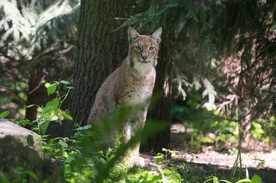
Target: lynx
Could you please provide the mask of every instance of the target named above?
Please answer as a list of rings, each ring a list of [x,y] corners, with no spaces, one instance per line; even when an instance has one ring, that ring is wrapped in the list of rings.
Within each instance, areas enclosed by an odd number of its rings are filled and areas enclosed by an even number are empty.
[[[149,100],[152,94],[155,82],[156,74],[155,66],[157,65],[157,62],[159,47],[161,41],[162,27],[158,28],[152,35],[141,35],[133,28],[129,26],[127,33],[128,33],[129,47],[128,54],[121,66],[108,76],[98,91],[88,119],[88,124],[94,125],[98,125],[101,121],[100,118],[108,115],[124,106],[129,106],[129,114],[127,120],[122,122],[122,126],[118,125],[113,128],[114,132],[111,140],[110,140],[112,144],[116,143],[116,134],[121,131],[125,134],[125,142],[129,141],[135,133],[143,128],[146,119],[148,104],[149,106]],[[134,164],[143,166],[144,162],[139,156],[139,143],[131,151],[128,156],[132,162]],[[133,106],[140,106],[135,108],[130,108]],[[110,119],[109,123],[112,123],[112,119]]]

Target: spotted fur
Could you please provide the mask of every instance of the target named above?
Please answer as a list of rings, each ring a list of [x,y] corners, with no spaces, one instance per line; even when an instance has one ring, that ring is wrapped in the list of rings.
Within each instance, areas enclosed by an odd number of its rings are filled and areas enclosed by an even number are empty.
[[[135,112],[130,112],[128,120],[124,121],[122,128],[116,129],[115,134],[119,131],[123,131],[126,135],[125,140],[127,142],[136,131],[143,128],[146,118],[148,105],[148,101],[152,94],[155,82],[156,74],[155,65],[156,67],[157,62],[159,47],[161,40],[162,28],[158,28],[152,35],[141,35],[133,28],[129,26],[128,31],[129,49],[128,54],[121,66],[108,76],[100,88],[96,95],[96,97],[88,119],[88,124],[100,124],[100,117],[106,116],[123,106],[134,106],[139,105],[143,107],[135,108]],[[133,150],[131,154],[137,158],[139,155],[139,143]],[[112,123],[111,119],[110,123]]]

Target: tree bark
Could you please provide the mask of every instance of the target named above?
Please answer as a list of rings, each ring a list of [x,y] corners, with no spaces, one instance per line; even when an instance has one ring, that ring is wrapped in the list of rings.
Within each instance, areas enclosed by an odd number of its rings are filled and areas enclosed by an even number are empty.
[[[81,3],[79,27],[78,28],[78,47],[74,73],[74,84],[73,82],[74,89],[71,96],[71,100],[70,111],[75,123],[81,125],[85,125],[95,98],[97,91],[107,76],[119,66],[127,55],[128,49],[128,44],[126,28],[121,29],[117,31],[113,31],[117,28],[125,21],[123,20],[116,20],[116,17],[122,17],[126,18],[140,11],[146,7],[147,1],[143,1],[138,4],[134,1],[120,0],[109,0],[105,1],[99,0],[82,0]],[[66,127],[65,134],[66,136],[71,135],[73,123],[68,123]]]
[[[37,104],[31,107],[27,108],[26,107],[25,115],[25,119],[27,119],[32,122],[36,120],[37,118],[37,112],[38,106],[36,105],[42,105],[45,103],[41,100],[41,96],[43,96],[45,97],[46,92],[44,87],[42,86],[41,85],[41,81],[46,77],[46,73],[44,71],[43,73],[43,68],[39,66],[38,66],[33,69],[34,70],[31,74],[30,76],[28,86],[29,84],[29,90],[27,95],[26,106],[34,104]],[[34,123],[31,125],[24,126],[28,129],[32,129],[32,128],[37,125]]]
[[[127,54],[128,46],[126,28],[115,32],[112,32],[124,22],[116,21],[114,17],[129,17],[149,7],[149,1],[141,1],[138,6],[135,2],[124,0],[111,1],[93,0],[82,0],[81,4],[79,28],[77,57],[75,65],[74,78],[74,90],[72,94],[70,110],[75,123],[85,125],[92,105],[94,101],[97,91],[107,76],[120,65]],[[166,123],[168,127],[149,140],[147,144],[141,148],[142,151],[153,150],[156,152],[161,152],[163,148],[170,148],[170,129],[171,95],[171,72],[172,66],[171,55],[169,51],[172,46],[170,33],[162,37],[161,49],[159,53],[161,59],[158,64],[157,69],[157,75],[154,93],[161,94],[161,98],[156,105],[152,105],[152,110],[148,113],[148,118],[157,121]],[[68,125],[65,131],[65,135],[71,135],[73,123]]]
[[[159,132],[154,136],[148,139],[146,143],[141,146],[140,152],[149,152],[153,151],[155,153],[162,152],[162,148],[170,149],[170,132],[171,110],[171,103],[172,85],[171,80],[172,82],[172,69],[173,61],[172,63],[171,53],[173,41],[173,36],[165,30],[163,34],[161,44],[161,48],[159,52],[159,56],[160,60],[158,60],[158,64],[156,69],[157,73],[155,86],[153,94],[153,100],[157,95],[157,100],[153,101],[148,112],[147,119],[160,123],[166,123],[166,128]]]

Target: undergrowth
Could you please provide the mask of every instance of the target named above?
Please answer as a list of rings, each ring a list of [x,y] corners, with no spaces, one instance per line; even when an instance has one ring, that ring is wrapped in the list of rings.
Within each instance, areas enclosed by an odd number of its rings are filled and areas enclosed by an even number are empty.
[[[162,127],[157,128],[155,122],[148,122],[144,129],[136,135],[126,144],[121,143],[116,147],[109,148],[105,152],[98,147],[101,141],[97,132],[93,131],[91,126],[75,127],[76,133],[71,137],[46,138],[45,133],[50,122],[59,122],[64,119],[72,119],[68,111],[61,110],[60,106],[67,96],[71,88],[68,82],[64,81],[60,81],[48,85],[47,89],[48,95],[55,94],[55,98],[49,102],[45,107],[40,107],[41,111],[40,117],[34,122],[38,125],[34,130],[42,135],[43,141],[43,153],[45,157],[50,157],[52,161],[62,161],[64,164],[64,181],[71,183],[86,182],[109,183],[107,182],[146,183],[195,183],[199,182],[210,183],[210,182],[217,183],[222,182],[229,183],[233,182],[238,183],[261,183],[261,178],[256,174],[250,179],[248,172],[245,175],[237,173],[241,167],[240,151],[238,154],[237,159],[233,166],[231,175],[223,175],[218,173],[218,170],[213,169],[211,175],[207,175],[199,170],[196,166],[184,161],[180,163],[176,163],[168,158],[176,152],[167,149],[163,149],[163,153],[159,153],[155,156],[153,166],[147,166],[143,168],[139,167],[130,167],[124,160],[124,156],[130,147],[142,138],[146,138],[161,129]],[[0,182],[8,183],[9,182],[25,182],[27,176],[31,177],[38,182],[48,182],[45,180],[38,180],[37,176],[21,167],[20,171],[22,175],[15,180],[9,180],[2,174],[0,174]],[[62,96],[59,93],[59,84],[67,85],[68,92]],[[18,122],[20,124],[27,122],[23,120]],[[124,110],[121,114],[117,116],[124,116]]]

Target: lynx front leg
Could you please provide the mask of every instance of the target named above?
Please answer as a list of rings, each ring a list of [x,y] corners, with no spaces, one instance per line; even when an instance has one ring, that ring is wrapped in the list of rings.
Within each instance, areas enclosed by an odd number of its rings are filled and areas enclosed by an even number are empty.
[[[127,154],[127,161],[132,163],[130,164],[144,167],[145,163],[143,158],[139,156],[140,140],[140,138],[142,137],[136,136],[140,134],[143,129],[146,117],[146,110],[145,112],[140,111],[142,112],[137,112],[133,119],[134,120],[131,120],[127,123],[126,124],[124,130],[126,136],[125,137],[125,142],[127,142],[134,136],[137,138],[139,138],[139,142],[138,142],[134,144],[133,148],[130,149]]]

